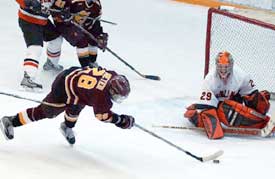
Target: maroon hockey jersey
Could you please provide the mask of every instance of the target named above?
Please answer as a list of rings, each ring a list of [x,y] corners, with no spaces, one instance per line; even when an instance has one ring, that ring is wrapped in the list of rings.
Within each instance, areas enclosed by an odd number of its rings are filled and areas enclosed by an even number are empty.
[[[51,91],[43,101],[46,101],[50,103],[66,103],[66,113],[71,115],[78,116],[81,111],[86,105],[93,107],[95,115],[98,119],[103,121],[108,120],[112,117],[112,113],[111,109],[113,104],[108,90],[109,80],[118,74],[115,72],[100,68],[91,68],[87,67],[83,68],[77,67],[72,67],[64,71],[56,77],[55,81],[53,82]]]

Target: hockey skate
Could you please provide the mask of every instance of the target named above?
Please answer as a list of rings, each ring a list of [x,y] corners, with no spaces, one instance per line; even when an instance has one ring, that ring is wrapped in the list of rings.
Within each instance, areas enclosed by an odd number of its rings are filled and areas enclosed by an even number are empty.
[[[67,127],[65,123],[66,122],[62,122],[60,126],[60,130],[62,134],[70,145],[73,145],[75,142],[75,136],[73,131],[72,128]]]
[[[58,64],[54,64],[50,61],[52,60],[47,59],[47,60],[43,66],[43,69],[46,71],[50,71],[58,73],[62,71],[63,70],[63,66]]]
[[[275,126],[275,117],[273,116],[271,116],[270,120],[268,122],[265,127],[261,129],[261,135],[262,137],[266,137],[268,136],[272,133]]]
[[[33,81],[29,75],[28,76],[27,72],[24,72],[24,76],[20,84],[20,85],[24,90],[29,91],[41,92],[42,90],[42,85],[37,83]]]
[[[10,140],[14,138],[14,132],[12,123],[13,117],[14,116],[4,116],[4,117],[0,119],[0,128],[6,140]]]

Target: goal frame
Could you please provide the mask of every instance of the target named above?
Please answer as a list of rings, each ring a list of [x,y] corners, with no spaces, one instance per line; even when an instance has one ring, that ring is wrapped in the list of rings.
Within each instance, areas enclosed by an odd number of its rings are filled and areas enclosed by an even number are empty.
[[[206,40],[205,45],[205,58],[204,73],[204,77],[208,74],[209,70],[210,62],[210,57],[211,39],[211,33],[212,21],[212,17],[214,13],[229,17],[230,18],[235,19],[249,23],[255,25],[260,26],[264,28],[274,30],[275,32],[275,25],[258,20],[254,19],[241,15],[232,13],[226,10],[222,10],[214,8],[209,8],[207,18]],[[275,99],[275,91],[271,91],[272,99]],[[274,61],[274,66],[275,64],[275,59]]]

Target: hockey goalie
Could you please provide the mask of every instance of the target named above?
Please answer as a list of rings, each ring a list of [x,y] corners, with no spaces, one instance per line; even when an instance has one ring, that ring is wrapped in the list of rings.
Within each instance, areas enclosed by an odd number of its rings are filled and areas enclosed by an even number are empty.
[[[253,128],[260,129],[263,137],[268,136],[273,130],[275,123],[273,119],[271,120],[267,114],[270,107],[269,99],[270,101],[270,94],[267,90],[261,91],[258,90],[255,85],[249,74],[247,74],[241,69],[235,65],[232,55],[226,51],[219,52],[215,59],[215,67],[208,73],[203,82],[202,91],[200,96],[198,102],[189,106],[183,116],[186,118],[197,127],[204,128],[209,139],[221,139],[224,135],[223,126],[242,128]]]

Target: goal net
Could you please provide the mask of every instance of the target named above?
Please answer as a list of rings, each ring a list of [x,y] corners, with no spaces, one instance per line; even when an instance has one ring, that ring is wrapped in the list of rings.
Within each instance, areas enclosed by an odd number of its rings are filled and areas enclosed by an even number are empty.
[[[252,77],[259,90],[268,90],[274,94],[275,90],[275,25],[263,22],[259,20],[253,19],[218,9],[210,8],[208,12],[207,31],[206,37],[205,66],[204,75],[206,75],[213,66],[215,57],[218,52],[226,50],[232,54],[234,61],[234,63],[241,67],[244,71],[248,72]]]

